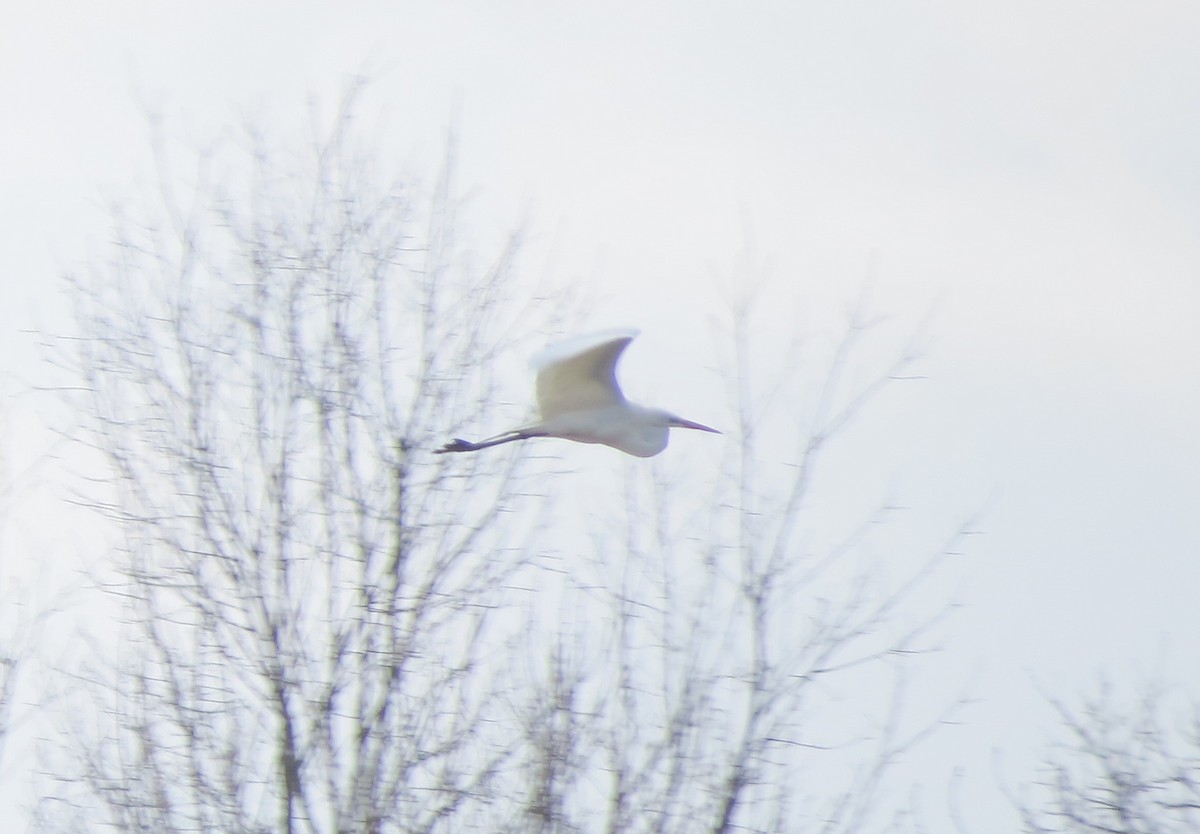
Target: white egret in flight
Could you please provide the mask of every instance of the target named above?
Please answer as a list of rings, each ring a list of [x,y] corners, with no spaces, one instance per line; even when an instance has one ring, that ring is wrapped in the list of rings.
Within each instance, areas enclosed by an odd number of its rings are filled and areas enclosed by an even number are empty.
[[[615,367],[622,353],[637,334],[638,330],[614,330],[574,338],[548,347],[536,355],[531,363],[537,372],[536,391],[541,420],[478,442],[455,439],[439,449],[435,453],[469,452],[505,443],[537,437],[557,437],[579,442],[604,444],[638,457],[648,457],[658,454],[667,446],[669,429],[673,427],[720,433],[716,429],[678,417],[664,410],[637,405],[626,400],[616,380]]]

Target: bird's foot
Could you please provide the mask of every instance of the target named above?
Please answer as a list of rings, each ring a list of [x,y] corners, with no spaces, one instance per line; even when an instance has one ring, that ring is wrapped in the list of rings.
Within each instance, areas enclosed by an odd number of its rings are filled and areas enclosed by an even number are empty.
[[[463,452],[476,451],[477,445],[468,441],[460,438],[456,438],[435,451],[434,454],[442,454],[454,452]]]

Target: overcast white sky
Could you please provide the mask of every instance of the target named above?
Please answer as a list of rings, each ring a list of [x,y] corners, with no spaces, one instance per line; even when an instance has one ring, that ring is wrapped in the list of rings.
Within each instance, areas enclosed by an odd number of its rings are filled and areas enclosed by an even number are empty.
[[[951,654],[980,701],[952,740],[935,749],[941,767],[970,770],[973,833],[1013,830],[993,778],[1023,779],[1052,720],[1035,688],[1070,699],[1090,689],[1099,674],[1130,683],[1156,677],[1200,691],[1197,521],[1200,497],[1200,6],[1194,2],[1067,0],[968,4],[955,2],[689,3],[448,2],[28,3],[9,8],[0,42],[0,238],[0,369],[10,466],[49,445],[26,389],[41,374],[27,329],[66,321],[58,273],[104,244],[107,198],[149,173],[143,102],[162,111],[177,134],[212,137],[250,113],[298,124],[310,93],[329,105],[350,75],[366,70],[376,77],[363,115],[380,119],[380,145],[418,166],[436,160],[451,120],[460,136],[461,183],[475,188],[474,229],[484,239],[525,220],[536,234],[530,267],[585,286],[595,300],[589,324],[644,329],[625,373],[632,394],[656,390],[663,404],[706,423],[722,410],[721,393],[652,370],[712,362],[701,336],[720,299],[717,288],[750,235],[756,256],[770,262],[764,336],[823,326],[871,271],[876,309],[915,324],[933,307],[920,393],[888,401],[862,442],[893,490],[931,524],[945,527],[983,506],[986,535],[973,542]],[[55,527],[53,499],[36,500],[37,514],[5,542],[20,550],[31,527]],[[47,533],[32,547],[50,561]]]

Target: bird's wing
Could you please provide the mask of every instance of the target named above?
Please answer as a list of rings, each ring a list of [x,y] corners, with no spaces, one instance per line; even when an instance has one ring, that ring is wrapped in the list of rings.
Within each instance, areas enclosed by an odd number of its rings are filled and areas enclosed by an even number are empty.
[[[544,419],[564,413],[622,404],[625,399],[616,381],[615,367],[621,354],[637,334],[637,330],[619,330],[578,337],[547,348],[534,357],[533,364],[537,371],[537,396],[540,413]]]

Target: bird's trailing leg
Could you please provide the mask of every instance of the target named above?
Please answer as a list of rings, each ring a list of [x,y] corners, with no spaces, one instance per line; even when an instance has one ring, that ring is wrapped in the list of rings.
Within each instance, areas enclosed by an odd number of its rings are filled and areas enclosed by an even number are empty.
[[[452,452],[461,452],[474,451],[478,449],[478,445],[464,439],[456,438],[450,442],[435,450],[434,454],[442,454]]]
[[[461,438],[456,438],[435,451],[434,454],[439,454],[463,452],[471,452],[501,444],[536,437],[545,436],[544,433],[528,430],[515,430],[478,442],[471,442]]]

